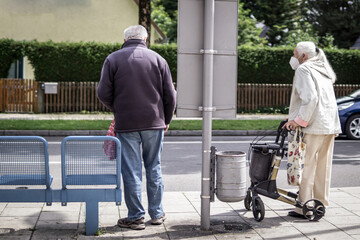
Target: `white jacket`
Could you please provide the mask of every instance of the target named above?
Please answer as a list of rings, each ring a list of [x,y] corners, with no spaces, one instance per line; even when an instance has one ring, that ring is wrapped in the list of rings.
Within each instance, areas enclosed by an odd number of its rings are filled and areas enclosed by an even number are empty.
[[[337,134],[341,133],[341,128],[338,114],[338,110],[333,85],[334,81],[330,77],[324,65],[321,61],[309,59],[298,67],[295,72],[289,111],[289,120],[293,120],[301,126],[303,127],[302,132],[310,134],[322,135],[329,134]]]

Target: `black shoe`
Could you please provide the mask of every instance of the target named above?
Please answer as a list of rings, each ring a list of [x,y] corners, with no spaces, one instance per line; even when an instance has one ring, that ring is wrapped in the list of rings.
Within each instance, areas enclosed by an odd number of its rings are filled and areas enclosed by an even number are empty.
[[[302,219],[307,219],[305,216],[294,211],[290,211],[289,213],[288,211],[288,216],[289,216]]]

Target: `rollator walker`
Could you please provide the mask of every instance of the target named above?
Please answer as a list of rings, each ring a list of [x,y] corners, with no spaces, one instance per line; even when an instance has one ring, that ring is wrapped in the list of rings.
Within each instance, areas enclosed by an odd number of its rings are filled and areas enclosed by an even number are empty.
[[[250,146],[250,171],[251,185],[248,189],[244,202],[245,208],[248,210],[252,209],[255,220],[261,222],[265,216],[265,207],[259,195],[261,195],[287,203],[297,207],[302,208],[304,216],[311,221],[318,221],[325,215],[325,206],[321,201],[314,199],[309,200],[303,205],[297,200],[298,194],[281,189],[276,187],[276,179],[282,158],[287,154],[287,145],[285,144],[285,140],[288,134],[288,130],[282,126],[288,121],[282,121],[278,128],[275,143],[251,143]]]

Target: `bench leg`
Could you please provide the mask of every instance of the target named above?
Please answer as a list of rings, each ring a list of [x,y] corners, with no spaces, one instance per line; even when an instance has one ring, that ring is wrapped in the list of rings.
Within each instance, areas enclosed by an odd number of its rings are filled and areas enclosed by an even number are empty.
[[[99,219],[99,215],[98,202],[96,201],[89,201],[87,202],[86,203],[86,235],[93,235],[98,231]]]

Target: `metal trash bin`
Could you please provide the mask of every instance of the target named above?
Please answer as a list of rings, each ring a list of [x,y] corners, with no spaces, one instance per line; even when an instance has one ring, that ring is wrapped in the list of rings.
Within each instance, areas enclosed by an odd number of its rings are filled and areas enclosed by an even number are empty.
[[[247,186],[247,168],[246,153],[239,151],[220,151],[216,153],[216,195],[219,200],[225,202],[235,202],[243,200],[246,196]]]

